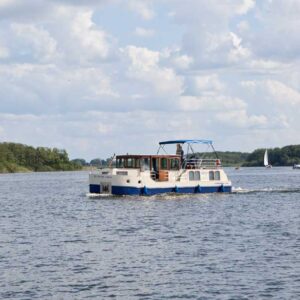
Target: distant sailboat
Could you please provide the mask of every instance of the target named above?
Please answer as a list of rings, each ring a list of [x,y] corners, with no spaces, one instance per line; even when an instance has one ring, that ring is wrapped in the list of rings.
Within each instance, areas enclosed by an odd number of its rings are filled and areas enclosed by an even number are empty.
[[[272,165],[269,164],[268,159],[268,153],[266,148],[264,155],[264,166],[267,168],[272,168]]]

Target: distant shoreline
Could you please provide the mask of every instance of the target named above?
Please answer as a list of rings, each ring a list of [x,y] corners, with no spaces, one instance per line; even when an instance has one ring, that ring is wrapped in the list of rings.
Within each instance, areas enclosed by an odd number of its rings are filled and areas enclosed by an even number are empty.
[[[110,163],[111,159],[104,159],[96,158],[88,162],[80,158],[70,160],[67,152],[63,149],[40,147],[35,148],[28,145],[6,142],[0,143],[0,174],[15,173],[48,172],[54,171],[63,171],[92,170],[96,168],[95,166],[106,166]],[[202,157],[214,159],[217,157],[221,160],[223,167],[264,167],[263,158],[266,149],[255,149],[252,153],[232,151],[218,151],[215,153],[197,153]],[[268,149],[269,157],[269,162],[273,167],[286,166],[292,166],[300,163],[300,145],[290,145],[280,148]]]
[[[33,173],[39,173],[56,172],[72,172],[89,171],[93,171],[99,168],[95,167],[89,166],[82,166],[84,167],[72,170],[49,170],[39,171],[41,170],[36,171],[24,168],[20,167],[22,168],[12,171],[4,171],[0,170],[0,174],[19,174],[24,173],[22,174]]]

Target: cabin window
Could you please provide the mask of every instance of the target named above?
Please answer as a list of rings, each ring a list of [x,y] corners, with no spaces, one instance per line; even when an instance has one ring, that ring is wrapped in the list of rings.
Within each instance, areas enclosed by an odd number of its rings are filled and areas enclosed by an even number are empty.
[[[220,180],[220,171],[216,171],[214,175],[215,175],[215,180]]]
[[[135,160],[134,158],[135,164],[134,163],[135,167],[136,168],[140,168],[140,159],[136,158]]]
[[[143,158],[141,161],[141,166],[140,166],[142,171],[146,171],[150,170],[150,159],[148,158]]]
[[[120,158],[116,160],[118,161],[117,162],[116,167],[119,168],[124,168],[124,159]]]
[[[179,168],[179,160],[177,159],[171,159],[171,170],[178,170]]]
[[[161,169],[163,170],[167,170],[168,168],[168,162],[167,158],[161,158]]]
[[[189,174],[189,180],[192,181],[194,180],[194,171],[190,171]]]
[[[132,168],[133,166],[133,159],[131,158],[127,158],[127,166],[128,168]]]
[[[190,171],[189,174],[189,180],[192,181],[199,181],[200,179],[200,172],[198,171]]]
[[[214,180],[214,171],[209,171],[209,180]]]

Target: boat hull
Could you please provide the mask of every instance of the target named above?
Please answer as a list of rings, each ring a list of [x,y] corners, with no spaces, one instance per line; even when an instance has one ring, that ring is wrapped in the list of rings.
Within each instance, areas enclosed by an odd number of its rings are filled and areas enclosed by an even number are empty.
[[[183,187],[173,186],[161,188],[149,188],[145,186],[143,187],[118,186],[111,186],[111,194],[114,195],[121,195],[119,196],[128,195],[138,195],[147,196],[168,193],[188,194],[211,193],[229,193],[232,191],[232,187],[228,185],[222,185],[212,186],[201,186],[199,185],[191,187]],[[101,185],[90,184],[90,193],[98,194],[102,194],[101,191]]]
[[[223,169],[219,167],[207,169],[185,169],[164,171],[164,173],[154,177],[150,170],[144,171],[137,168],[113,168],[102,169],[92,173],[89,176],[89,191],[93,194],[132,195],[154,195],[168,193],[190,194],[209,193],[227,193],[231,192],[231,183],[228,179]]]

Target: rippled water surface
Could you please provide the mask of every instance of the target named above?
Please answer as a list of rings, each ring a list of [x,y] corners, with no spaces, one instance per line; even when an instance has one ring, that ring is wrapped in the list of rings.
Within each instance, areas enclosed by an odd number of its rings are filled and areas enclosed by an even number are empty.
[[[239,170],[228,169],[227,172],[233,183],[235,193],[229,194],[191,195],[173,195],[150,197],[117,197],[95,198],[87,197],[87,172],[67,172],[0,175],[0,299],[83,299],[87,298],[150,299],[300,299],[300,171],[289,168],[275,168],[268,170],[261,168],[246,168]]]

